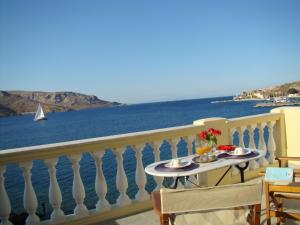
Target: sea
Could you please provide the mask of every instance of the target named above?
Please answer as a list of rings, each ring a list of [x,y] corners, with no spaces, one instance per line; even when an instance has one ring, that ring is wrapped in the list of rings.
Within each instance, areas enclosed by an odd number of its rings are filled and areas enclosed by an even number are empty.
[[[11,149],[28,146],[32,146],[112,135],[192,124],[195,120],[212,117],[233,118],[270,112],[271,107],[253,107],[258,101],[244,101],[238,102],[232,101],[232,96],[225,97],[185,100],[127,105],[118,107],[99,109],[90,109],[77,111],[50,113],[46,115],[48,120],[40,123],[33,120],[34,115],[28,115],[0,118],[0,150]],[[37,160],[33,162],[32,175],[32,181],[38,200],[38,214],[43,218],[49,218],[52,209],[48,199],[49,179],[47,168],[42,160]],[[17,164],[8,164],[5,175],[5,186],[9,196],[13,212],[17,214],[24,212],[23,203],[24,182],[21,171]],[[65,156],[61,156],[57,165],[57,177],[63,196],[62,208],[66,214],[72,213],[76,204],[72,197],[72,187],[73,175],[70,160]],[[86,193],[85,203],[89,209],[95,208],[98,199],[96,195],[94,186],[95,180],[95,168],[94,161],[89,153],[84,153],[80,165],[80,170]],[[103,170],[108,186],[107,200],[113,205],[119,195],[116,185],[116,158],[111,150],[107,148],[103,160]],[[134,151],[128,147],[124,155],[124,165],[126,174],[128,178],[128,187],[127,194],[133,199],[138,190],[135,180],[136,159]],[[150,146],[146,146],[143,152],[143,163],[145,167],[155,160]],[[165,142],[161,149],[161,159],[167,159],[171,157],[170,146]],[[147,175],[146,191],[150,192],[156,187],[153,177]],[[184,155],[186,145],[182,140],[179,144],[179,155]],[[166,185],[170,184],[171,180],[165,180]]]

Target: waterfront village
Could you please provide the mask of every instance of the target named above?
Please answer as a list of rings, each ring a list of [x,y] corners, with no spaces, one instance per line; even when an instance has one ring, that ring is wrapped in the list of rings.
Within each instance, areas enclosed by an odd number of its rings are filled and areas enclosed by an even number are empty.
[[[299,83],[300,82],[295,82],[293,83],[269,88],[250,91],[245,91],[241,94],[234,96],[233,99],[235,101],[245,101],[254,100],[261,101],[254,106],[256,107],[280,106],[300,105],[300,89],[298,85],[294,85]]]

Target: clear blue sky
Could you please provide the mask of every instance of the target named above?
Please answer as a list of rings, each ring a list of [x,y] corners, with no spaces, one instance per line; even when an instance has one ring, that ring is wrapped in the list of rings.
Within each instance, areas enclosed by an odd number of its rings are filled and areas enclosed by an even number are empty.
[[[247,90],[266,87],[292,81],[300,80],[300,0],[235,0],[204,1],[174,0],[119,0],[41,0],[29,1],[0,0],[0,90],[9,90],[73,91],[96,95],[102,99],[130,103],[183,99],[231,95]]]

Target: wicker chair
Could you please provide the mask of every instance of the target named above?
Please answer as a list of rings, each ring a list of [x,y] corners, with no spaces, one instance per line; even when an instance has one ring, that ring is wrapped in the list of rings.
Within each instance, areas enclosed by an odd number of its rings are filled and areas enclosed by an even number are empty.
[[[267,182],[265,182],[266,209],[266,213],[267,225],[271,225],[271,217],[277,217],[277,225],[284,223],[287,219],[300,220],[300,207],[297,210],[297,206],[300,206],[300,186],[300,182],[293,182],[287,185],[278,185]],[[289,161],[300,161],[300,157],[279,157],[275,159],[279,160],[279,167],[287,166]],[[294,180],[300,178],[300,169],[294,169]]]

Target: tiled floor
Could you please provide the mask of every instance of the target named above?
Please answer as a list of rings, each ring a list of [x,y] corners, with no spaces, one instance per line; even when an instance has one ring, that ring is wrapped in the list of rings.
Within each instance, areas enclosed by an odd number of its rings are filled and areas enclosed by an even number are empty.
[[[129,216],[112,220],[100,223],[94,225],[159,225],[159,218],[157,214],[152,210],[148,211]],[[261,224],[262,225],[266,225],[265,215],[265,200],[264,202],[265,197],[263,195],[262,200],[263,198],[262,205]],[[287,225],[300,225],[300,221],[289,220],[284,224]],[[277,223],[276,222],[275,217],[273,222],[272,220],[272,225]],[[198,224],[201,225],[201,223]]]
[[[104,222],[103,222],[97,225],[159,225],[159,218],[152,209],[151,211],[148,211],[125,217],[117,219]]]
[[[153,210],[152,210],[130,216],[113,220],[109,221],[103,222],[97,225],[159,225],[159,219],[157,215],[155,214]],[[300,225],[300,221],[296,221],[290,220],[286,222],[285,225]],[[265,215],[265,211],[263,211],[262,214],[261,223],[262,225],[266,225]],[[275,219],[273,222],[272,220],[272,225],[277,223],[276,222]],[[201,224],[202,223],[198,224],[201,225]]]

